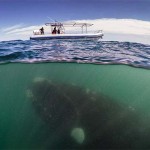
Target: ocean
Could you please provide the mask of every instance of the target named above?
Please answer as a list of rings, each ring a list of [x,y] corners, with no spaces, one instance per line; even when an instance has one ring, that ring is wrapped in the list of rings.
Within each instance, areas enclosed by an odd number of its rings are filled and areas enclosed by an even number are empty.
[[[150,45],[136,43],[112,41],[68,41],[70,40],[62,41],[42,41],[18,40],[16,41],[4,41],[0,42],[0,129],[0,149],[108,149],[117,149],[130,148],[135,149],[139,148],[144,149],[149,149],[150,145],[149,141],[150,137],[150,57]]]

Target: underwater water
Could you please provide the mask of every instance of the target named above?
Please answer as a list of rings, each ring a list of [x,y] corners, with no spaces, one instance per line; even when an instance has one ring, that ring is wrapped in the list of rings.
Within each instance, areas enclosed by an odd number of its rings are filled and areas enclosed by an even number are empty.
[[[126,53],[125,48],[126,43],[112,42],[103,42],[95,46],[104,48],[102,53],[103,55],[105,50],[105,59],[101,59],[101,52],[94,52],[99,54],[96,59],[96,54],[91,57],[87,51],[95,47],[93,43],[90,48],[90,43],[86,42],[87,49],[82,45],[77,45],[72,42],[68,43],[70,49],[62,48],[52,45],[51,49],[59,51],[48,51],[47,42],[44,48],[44,43],[49,41],[44,41],[38,45],[38,42],[24,41],[10,41],[8,42],[0,42],[0,62],[1,60],[0,70],[0,149],[75,149],[73,148],[81,149],[120,148],[139,148],[146,149],[150,148],[149,140],[150,136],[150,71],[144,67],[149,68],[148,58],[149,46],[135,43],[128,43],[128,48]],[[111,59],[111,49],[121,44],[122,50],[118,48],[116,56]],[[136,68],[121,63],[124,62],[136,66]],[[89,60],[95,60],[101,65],[94,64]],[[79,63],[68,63],[70,61]],[[75,47],[77,51],[72,51]],[[89,57],[84,57],[84,55],[89,55]],[[58,54],[62,56],[58,58]],[[115,65],[115,63],[121,65]],[[69,52],[71,51],[71,56]],[[128,55],[128,60],[126,59]]]

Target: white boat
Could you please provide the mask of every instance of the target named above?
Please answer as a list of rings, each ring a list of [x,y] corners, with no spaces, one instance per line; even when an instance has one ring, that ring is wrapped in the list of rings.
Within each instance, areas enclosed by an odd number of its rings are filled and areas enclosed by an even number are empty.
[[[44,28],[42,26],[42,28],[38,30],[34,30],[33,33],[33,35],[29,38],[32,40],[45,40],[60,39],[58,40],[63,39],[74,39],[89,40],[94,39],[92,40],[97,40],[103,37],[103,35],[102,30],[100,30],[94,33],[88,33],[87,31],[87,27],[89,27],[93,25],[94,24],[84,23],[64,23],[57,22],[53,23],[47,23],[44,25],[49,26],[51,27],[51,31],[48,33],[44,32]],[[72,33],[73,34],[67,33],[66,34],[65,27],[81,27],[81,33],[76,34]]]

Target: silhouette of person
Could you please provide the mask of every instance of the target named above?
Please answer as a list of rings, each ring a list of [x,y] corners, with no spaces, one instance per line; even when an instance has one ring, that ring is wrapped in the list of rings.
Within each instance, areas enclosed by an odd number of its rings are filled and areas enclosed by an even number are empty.
[[[52,34],[56,34],[57,31],[55,26],[52,32]]]
[[[40,29],[42,35],[43,33],[44,35],[44,28],[43,27]]]
[[[60,29],[59,30],[58,28],[57,33],[60,34]]]

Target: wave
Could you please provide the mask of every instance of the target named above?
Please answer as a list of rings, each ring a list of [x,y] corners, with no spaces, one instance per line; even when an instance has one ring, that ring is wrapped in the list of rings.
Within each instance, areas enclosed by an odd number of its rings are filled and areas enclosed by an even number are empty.
[[[104,64],[125,64],[137,67],[148,68],[149,70],[150,66],[150,45],[129,42],[107,41],[98,41],[100,42],[92,41],[76,41],[68,40],[60,41],[56,40],[50,41],[49,40],[43,41],[34,41],[28,40],[24,41],[20,40],[16,40],[12,41],[6,41],[0,42],[0,63],[17,62],[33,63],[38,62],[74,62],[81,63]]]

